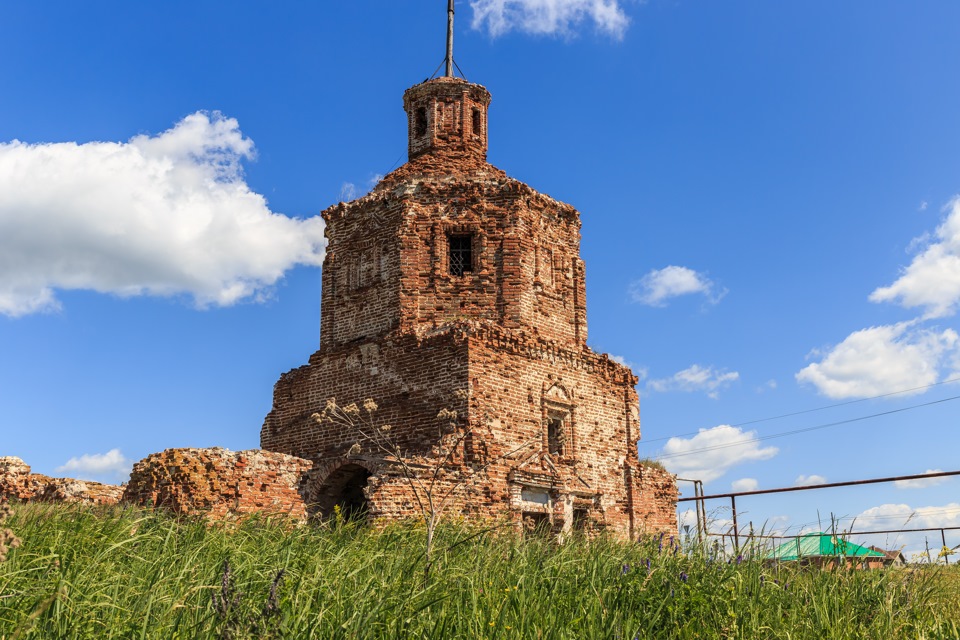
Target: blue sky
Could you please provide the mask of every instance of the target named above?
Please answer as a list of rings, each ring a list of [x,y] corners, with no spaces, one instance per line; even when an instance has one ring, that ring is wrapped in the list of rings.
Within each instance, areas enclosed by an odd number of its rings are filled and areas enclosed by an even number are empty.
[[[642,455],[662,458],[676,473],[706,479],[708,492],[956,469],[960,386],[943,382],[960,375],[960,203],[960,72],[959,5],[950,1],[722,2],[599,0],[458,0],[455,58],[468,79],[491,89],[489,160],[513,176],[581,210],[591,345],[622,359],[641,375]],[[278,375],[305,362],[318,343],[322,208],[368,190],[376,178],[406,160],[402,90],[425,79],[442,62],[446,2],[305,3],[213,2],[123,3],[9,2],[0,7],[0,455],[19,455],[38,472],[116,481],[133,461],[165,448],[187,446],[255,447]],[[833,513],[876,528],[960,525],[956,480],[922,488],[883,486],[744,501],[745,519],[797,528]],[[896,413],[766,441],[767,436],[899,409]],[[765,418],[852,401],[862,401],[776,420]]]

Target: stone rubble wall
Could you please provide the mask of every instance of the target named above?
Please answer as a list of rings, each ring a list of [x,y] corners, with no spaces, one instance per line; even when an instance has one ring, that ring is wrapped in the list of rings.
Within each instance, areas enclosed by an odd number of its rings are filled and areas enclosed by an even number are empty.
[[[69,478],[53,478],[40,474],[32,474],[30,466],[17,457],[0,457],[0,500],[6,499],[18,502],[58,502],[97,505],[115,504],[119,502],[124,490],[122,486],[112,485]]]
[[[288,515],[301,521],[308,517],[303,492],[312,462],[298,457],[260,450],[233,451],[217,448],[178,448],[152,454],[135,464],[122,501],[140,506],[162,508],[183,515],[202,515],[215,519],[260,513]]]

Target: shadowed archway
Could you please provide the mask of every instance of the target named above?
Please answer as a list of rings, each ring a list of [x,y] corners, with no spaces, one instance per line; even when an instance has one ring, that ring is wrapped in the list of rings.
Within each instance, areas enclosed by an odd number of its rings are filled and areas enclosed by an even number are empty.
[[[367,469],[357,464],[350,463],[342,466],[331,472],[317,488],[315,494],[314,515],[324,519],[333,517],[339,507],[339,512],[344,519],[351,520],[361,520],[366,518],[369,508],[368,501],[364,491],[372,473]]]

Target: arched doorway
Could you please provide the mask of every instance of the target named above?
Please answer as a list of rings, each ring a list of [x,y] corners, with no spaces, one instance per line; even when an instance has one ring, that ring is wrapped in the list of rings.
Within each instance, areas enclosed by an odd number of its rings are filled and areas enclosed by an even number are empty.
[[[348,520],[361,520],[366,518],[368,511],[368,501],[364,492],[371,474],[369,470],[357,464],[345,464],[329,474],[317,490],[315,504],[315,515],[325,519],[332,517],[336,513],[338,508],[342,517]]]

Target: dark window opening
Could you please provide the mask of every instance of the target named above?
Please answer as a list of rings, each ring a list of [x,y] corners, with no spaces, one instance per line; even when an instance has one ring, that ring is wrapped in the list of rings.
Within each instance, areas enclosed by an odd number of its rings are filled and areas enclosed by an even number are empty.
[[[563,455],[564,451],[564,437],[563,420],[559,418],[549,418],[547,425],[548,447],[548,452],[553,455]]]
[[[573,511],[573,517],[572,528],[576,531],[583,531],[587,528],[588,522],[588,510],[583,508],[575,508]]]
[[[456,276],[463,276],[465,273],[473,271],[472,245],[472,235],[451,235],[449,238],[449,274]]]
[[[417,107],[415,114],[415,132],[417,137],[424,136],[427,132],[427,117],[426,108],[422,107]]]
[[[537,512],[523,512],[522,515],[524,534],[539,537],[547,537],[550,533],[551,527],[547,513]]]
[[[480,109],[476,108],[472,108],[472,130],[475,135],[481,135],[481,114]]]

